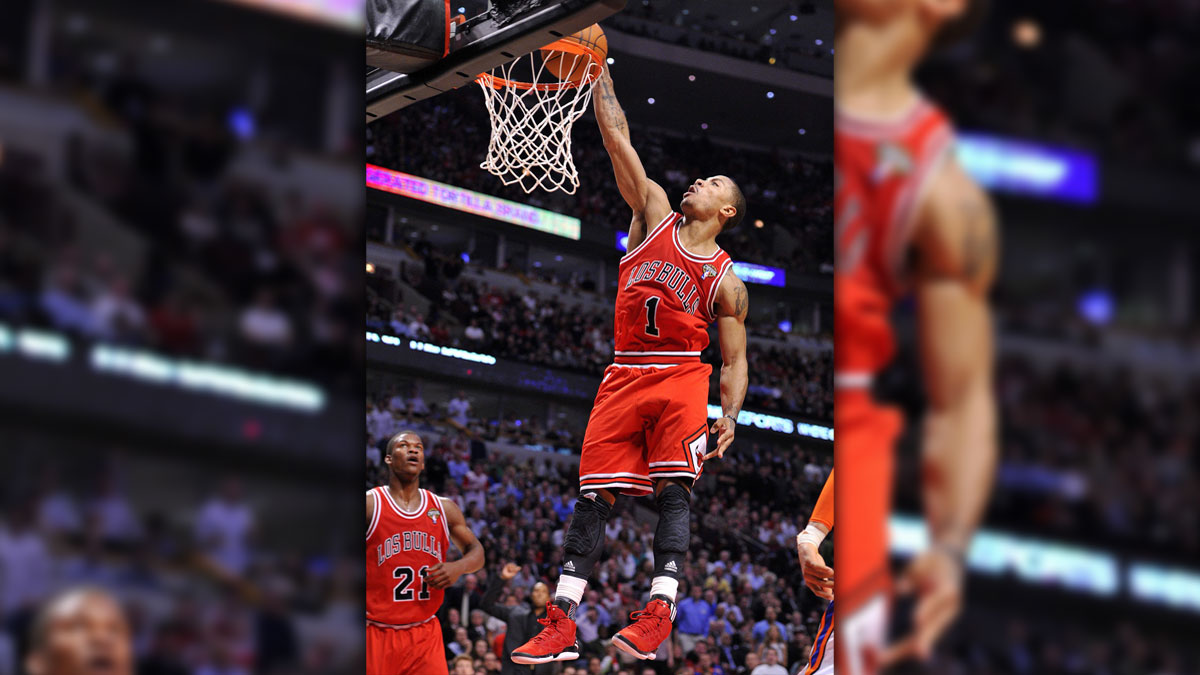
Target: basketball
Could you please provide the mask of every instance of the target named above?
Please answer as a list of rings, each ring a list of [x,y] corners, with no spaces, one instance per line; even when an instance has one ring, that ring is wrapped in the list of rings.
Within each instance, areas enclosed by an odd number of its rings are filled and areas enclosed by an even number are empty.
[[[546,69],[552,73],[560,80],[575,82],[580,82],[587,76],[589,71],[590,59],[582,54],[545,48],[541,51]],[[572,35],[563,38],[564,41],[573,42],[589,47],[598,54],[601,68],[607,56],[607,40],[600,26],[595,24]]]

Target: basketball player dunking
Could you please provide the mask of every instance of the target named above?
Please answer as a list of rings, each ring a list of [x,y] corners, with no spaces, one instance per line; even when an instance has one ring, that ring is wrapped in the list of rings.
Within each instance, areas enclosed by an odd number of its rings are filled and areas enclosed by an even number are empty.
[[[839,562],[836,586],[839,613],[836,670],[840,675],[871,673],[896,660],[924,659],[960,609],[965,552],[987,502],[995,464],[995,403],[992,388],[992,334],[987,294],[996,268],[997,235],[990,199],[954,159],[952,126],[944,114],[924,99],[913,82],[913,71],[929,50],[968,33],[984,11],[979,0],[837,0],[835,87],[836,251],[835,280],[835,418],[839,491],[835,545]],[[872,400],[871,379],[891,360],[895,342],[888,315],[895,299],[910,292],[916,300],[918,338],[928,407],[922,435],[922,489],[930,541],[929,551],[915,558],[893,588],[889,580],[887,522],[890,508],[895,439],[903,425],[898,412]],[[885,646],[891,593],[916,593],[911,632]]]
[[[733,440],[735,423],[747,389],[744,321],[749,307],[745,285],[730,271],[732,260],[714,241],[719,233],[740,223],[746,203],[737,185],[725,175],[696,180],[681,198],[680,213],[673,212],[665,190],[648,178],[632,143],[607,70],[596,85],[595,112],[621,194],[633,211],[627,253],[619,262],[615,323],[615,360],[605,371],[586,430],[580,464],[580,494],[564,543],[564,562],[554,601],[548,605],[544,630],[510,655],[517,664],[534,664],[579,658],[574,615],[604,544],[605,523],[618,493],[655,496],[659,517],[653,543],[655,569],[647,607],[631,615],[634,622],[611,639],[618,648],[640,659],[651,659],[671,631],[677,588],[690,540],[690,491],[707,457],[722,456]],[[698,359],[708,342],[707,326],[716,321],[723,360],[720,383],[723,416],[710,427],[707,421],[707,397],[711,367]],[[719,433],[716,449],[708,451],[708,433]]]
[[[367,590],[366,627],[367,675],[406,675],[447,674],[447,667],[440,624],[435,615],[442,604],[444,589],[454,584],[461,575],[479,570],[484,564],[484,551],[456,504],[419,487],[419,478],[425,464],[423,439],[413,431],[403,431],[390,438],[384,460],[389,469],[389,485],[376,487],[366,493],[367,534],[366,539]],[[445,562],[451,539],[464,555],[459,561]]]

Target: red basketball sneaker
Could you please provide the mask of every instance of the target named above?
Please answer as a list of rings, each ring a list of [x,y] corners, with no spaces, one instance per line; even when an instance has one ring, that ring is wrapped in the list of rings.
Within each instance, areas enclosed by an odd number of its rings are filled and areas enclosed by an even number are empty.
[[[545,628],[525,644],[512,652],[511,659],[514,663],[524,665],[534,665],[557,661],[579,659],[580,647],[576,638],[576,625],[559,606],[548,601],[546,618],[537,619]]]
[[[631,612],[630,617],[634,622],[614,635],[611,642],[621,650],[639,659],[654,659],[658,647],[670,635],[674,613],[674,604],[661,597],[657,596],[652,598],[644,610]]]

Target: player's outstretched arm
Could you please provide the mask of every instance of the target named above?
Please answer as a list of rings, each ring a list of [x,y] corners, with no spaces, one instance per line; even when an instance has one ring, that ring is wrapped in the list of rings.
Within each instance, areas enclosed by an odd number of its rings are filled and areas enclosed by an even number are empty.
[[[466,522],[461,510],[455,503],[447,499],[440,499],[451,539],[463,554],[462,558],[456,561],[439,563],[430,569],[428,576],[431,585],[435,588],[445,588],[454,584],[461,575],[475,572],[482,568],[485,562],[484,552],[481,544]]]
[[[626,117],[616,97],[610,73],[606,67],[599,79],[593,101],[596,118],[608,153],[612,162],[619,191],[634,213],[628,245],[629,250],[641,242],[649,232],[648,228],[656,227],[672,210],[664,189],[653,181],[649,180],[639,156],[631,144]]]
[[[825,562],[819,551],[819,547],[833,527],[834,521],[834,472],[831,471],[822,489],[806,527],[797,537],[798,556],[806,586],[817,596],[827,600],[834,600],[834,571]]]
[[[915,559],[897,587],[897,591],[914,590],[918,593],[913,634],[890,651],[893,658],[928,658],[935,642],[959,612],[964,559],[970,540],[985,510],[991,490],[997,454],[995,401],[993,391],[993,345],[991,316],[987,298],[997,264],[998,250],[995,217],[989,198],[957,163],[950,163],[935,180],[919,213],[913,243],[916,255],[915,280],[921,362],[929,405],[923,431],[923,498],[931,540],[931,550]]]
[[[718,434],[717,447],[706,455],[706,459],[713,456],[722,457],[734,439],[737,418],[743,404],[748,385],[748,370],[746,356],[746,338],[745,321],[748,311],[748,297],[744,283],[729,271],[722,280],[717,292],[716,307],[718,336],[723,360],[720,376],[720,392],[723,416],[713,424],[710,432]]]

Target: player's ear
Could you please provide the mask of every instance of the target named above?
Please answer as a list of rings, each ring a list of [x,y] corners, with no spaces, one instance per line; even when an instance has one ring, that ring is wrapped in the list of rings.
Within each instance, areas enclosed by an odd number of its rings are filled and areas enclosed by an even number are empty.
[[[725,204],[719,211],[720,214],[725,217],[726,222],[727,221],[737,215],[737,208],[732,204]]]

